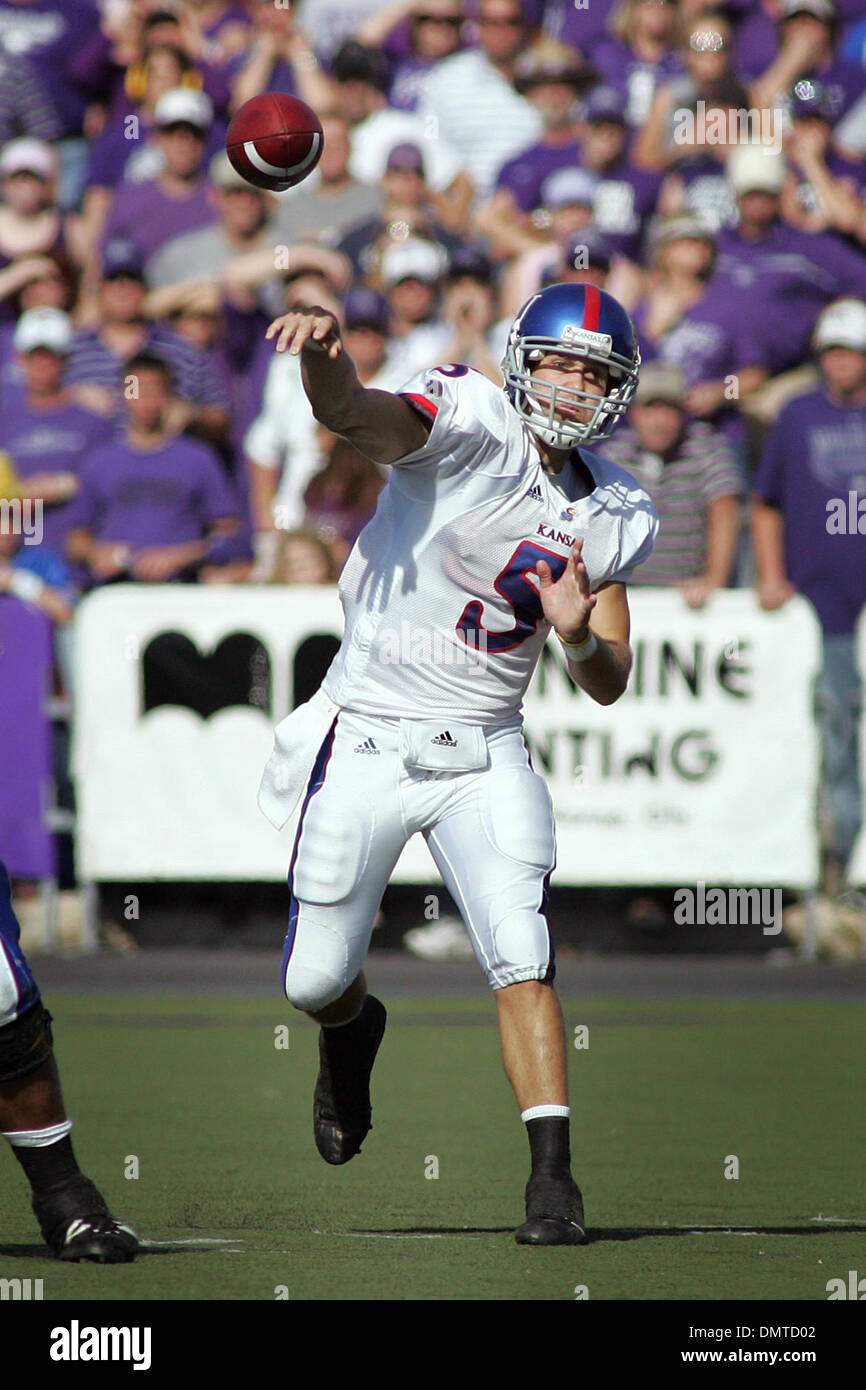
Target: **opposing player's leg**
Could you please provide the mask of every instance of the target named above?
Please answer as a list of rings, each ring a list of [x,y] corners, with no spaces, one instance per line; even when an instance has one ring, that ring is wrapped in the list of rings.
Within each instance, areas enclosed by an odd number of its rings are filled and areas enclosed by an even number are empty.
[[[386,1011],[380,1000],[368,994],[362,969],[382,895],[407,837],[402,821],[397,787],[400,767],[395,733],[391,737],[375,723],[341,712],[320,750],[308,784],[295,841],[289,875],[290,916],[283,961],[283,985],[288,1001],[320,1023],[320,1067],[314,1097],[314,1136],[319,1153],[329,1164],[343,1164],[356,1155],[371,1127],[370,1074],[385,1029]]]
[[[62,1260],[107,1263],[128,1262],[134,1258],[139,1243],[130,1228],[114,1220],[99,1190],[79,1169],[69,1136],[72,1125],[65,1112],[53,1050],[51,1018],[42,1003],[38,989],[20,948],[18,923],[12,910],[9,883],[4,865],[0,864],[0,1132],[8,1141],[31,1186],[34,1211],[44,1238],[55,1255]]]
[[[520,1244],[576,1244],[585,1239],[582,1197],[571,1175],[566,1048],[562,1015],[553,984],[554,954],[545,916],[547,885],[556,858],[551,800],[544,782],[531,770],[522,737],[515,733],[490,739],[491,767],[465,780],[441,818],[428,832],[428,844],[444,880],[460,906],[478,959],[496,995],[504,1065],[528,1133],[532,1168],[526,1190],[526,1220],[515,1235]]]

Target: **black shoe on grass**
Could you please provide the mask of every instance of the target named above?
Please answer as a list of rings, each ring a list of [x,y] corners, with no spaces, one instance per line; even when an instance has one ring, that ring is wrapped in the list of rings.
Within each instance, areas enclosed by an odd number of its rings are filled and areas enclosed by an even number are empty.
[[[570,1176],[554,1176],[536,1173],[530,1177],[525,1191],[526,1209],[526,1220],[515,1233],[516,1243],[527,1245],[575,1245],[583,1243],[586,1238],[582,1197],[579,1188]]]
[[[132,1262],[139,1250],[138,1240],[132,1229],[105,1214],[72,1218],[54,1231],[48,1243],[56,1258],[63,1261],[108,1264]]]
[[[314,1096],[314,1132],[317,1149],[325,1161],[333,1165],[343,1165],[359,1152],[364,1139],[371,1128],[370,1077],[374,1061],[385,1029],[387,1014],[383,1003],[369,994],[359,1016],[349,1024],[335,1028],[321,1028],[319,1040],[320,1069]]]

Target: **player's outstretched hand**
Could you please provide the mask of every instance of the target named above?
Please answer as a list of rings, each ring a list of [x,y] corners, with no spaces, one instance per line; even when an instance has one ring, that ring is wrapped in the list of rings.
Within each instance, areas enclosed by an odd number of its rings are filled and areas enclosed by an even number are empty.
[[[588,573],[582,558],[583,537],[575,538],[566,567],[559,579],[554,581],[550,566],[545,560],[539,560],[536,567],[539,581],[539,590],[544,616],[567,643],[579,643],[587,636],[591,613],[597,602],[597,597],[590,592]]]
[[[293,355],[299,354],[306,345],[325,353],[332,359],[336,359],[342,351],[339,323],[332,313],[319,306],[312,306],[306,310],[291,312],[277,318],[268,327],[265,336],[267,340],[276,339],[275,348],[278,353],[288,351]]]

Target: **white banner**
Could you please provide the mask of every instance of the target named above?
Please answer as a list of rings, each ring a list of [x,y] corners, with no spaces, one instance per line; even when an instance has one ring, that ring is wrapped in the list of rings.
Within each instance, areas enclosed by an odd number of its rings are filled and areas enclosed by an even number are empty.
[[[796,599],[775,614],[763,614],[749,591],[722,592],[701,612],[694,612],[672,591],[633,589],[630,594],[635,664],[628,693],[613,706],[602,708],[569,683],[556,640],[552,638],[526,699],[526,733],[535,766],[549,781],[558,820],[558,866],[553,882],[564,884],[695,883],[810,886],[818,873],[814,807],[819,761],[810,694],[819,659],[819,630],[809,605]],[[277,834],[255,807],[260,772],[271,750],[273,726],[292,708],[294,665],[299,646],[316,634],[342,635],[342,615],[335,589],[311,588],[122,585],[99,590],[81,604],[76,621],[76,706],[74,760],[78,799],[78,869],[86,880],[279,880],[285,877],[291,850],[291,827]],[[418,835],[408,845],[393,877],[400,882],[430,882],[437,877],[424,842]],[[201,687],[197,709],[161,702],[174,661]]]

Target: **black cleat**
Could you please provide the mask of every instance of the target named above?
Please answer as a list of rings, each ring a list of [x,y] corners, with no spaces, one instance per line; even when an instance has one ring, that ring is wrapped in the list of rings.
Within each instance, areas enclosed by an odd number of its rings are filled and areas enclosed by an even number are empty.
[[[127,1226],[106,1215],[94,1215],[73,1218],[53,1232],[48,1243],[56,1258],[63,1261],[111,1264],[132,1262],[140,1249],[135,1233]]]
[[[359,1153],[362,1142],[371,1128],[370,1077],[374,1061],[385,1029],[387,1015],[384,1005],[373,996],[368,995],[360,1014],[352,1023],[336,1028],[321,1028],[319,1040],[320,1069],[314,1096],[314,1132],[317,1149],[324,1160],[333,1165],[342,1165]]]
[[[570,1175],[565,1177],[535,1174],[528,1181],[525,1194],[527,1219],[515,1233],[516,1243],[527,1245],[575,1245],[583,1243],[586,1238],[582,1195]]]

